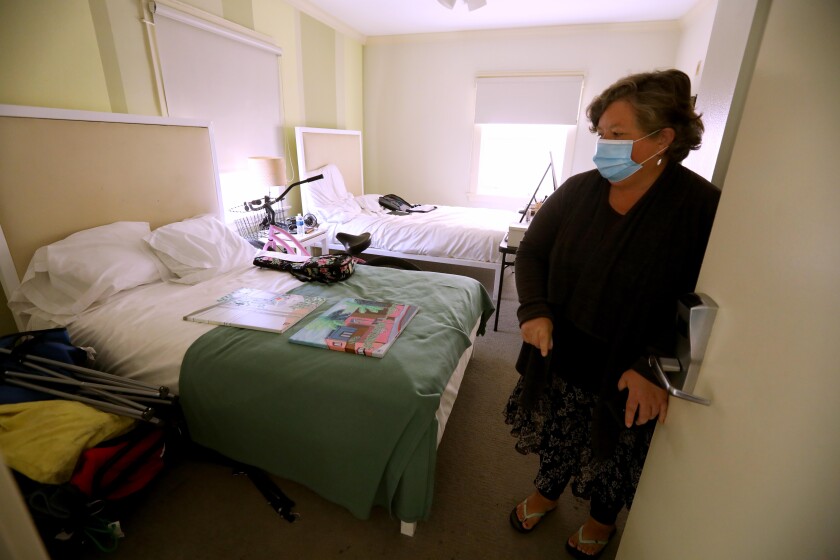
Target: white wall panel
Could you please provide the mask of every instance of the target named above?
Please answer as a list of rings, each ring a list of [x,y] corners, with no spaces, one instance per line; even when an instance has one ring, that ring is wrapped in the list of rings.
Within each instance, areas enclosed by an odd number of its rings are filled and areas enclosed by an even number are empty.
[[[220,173],[242,170],[249,156],[283,156],[282,123],[278,58],[281,49],[253,37],[180,12],[159,4],[155,14],[155,35],[160,61],[166,105],[170,116],[212,120]]]

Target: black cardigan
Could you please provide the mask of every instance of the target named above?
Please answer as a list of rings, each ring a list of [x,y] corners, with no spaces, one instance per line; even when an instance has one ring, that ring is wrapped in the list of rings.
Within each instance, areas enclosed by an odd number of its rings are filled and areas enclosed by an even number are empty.
[[[656,383],[646,360],[651,351],[672,355],[677,299],[695,288],[721,191],[703,178],[677,163],[670,163],[659,178],[625,216],[618,215],[608,203],[610,184],[594,170],[571,177],[544,203],[527,230],[516,253],[515,276],[520,305],[518,311],[519,324],[537,317],[549,317],[554,323],[553,349],[550,366],[541,359],[538,349],[524,343],[516,369],[526,377],[525,404],[531,402],[547,385],[550,371],[574,384],[601,395],[603,402],[624,409],[616,384],[624,371],[632,368]]]

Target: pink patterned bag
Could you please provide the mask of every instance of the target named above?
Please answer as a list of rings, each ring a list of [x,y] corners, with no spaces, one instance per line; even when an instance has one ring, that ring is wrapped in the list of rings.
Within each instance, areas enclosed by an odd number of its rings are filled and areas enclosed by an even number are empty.
[[[294,262],[275,257],[265,255],[256,257],[252,263],[256,266],[289,272],[298,279],[304,281],[317,281],[323,283],[332,283],[344,280],[352,275],[355,270],[356,261],[352,256],[345,254],[331,254],[314,257],[309,257],[306,261]]]

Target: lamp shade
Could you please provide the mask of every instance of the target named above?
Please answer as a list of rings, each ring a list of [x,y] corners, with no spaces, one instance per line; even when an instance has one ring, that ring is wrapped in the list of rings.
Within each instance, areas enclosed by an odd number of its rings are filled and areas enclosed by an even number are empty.
[[[286,171],[284,158],[280,157],[250,157],[248,160],[248,168],[251,179],[256,186],[266,187],[285,186],[287,183]]]

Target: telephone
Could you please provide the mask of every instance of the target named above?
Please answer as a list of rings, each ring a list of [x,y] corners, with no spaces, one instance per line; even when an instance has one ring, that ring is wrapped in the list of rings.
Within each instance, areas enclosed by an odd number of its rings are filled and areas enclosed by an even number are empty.
[[[429,212],[437,208],[436,206],[426,205],[412,205],[400,197],[394,194],[388,194],[379,198],[379,204],[383,207],[389,209],[392,213],[396,213],[404,215],[407,213],[422,213]]]
[[[383,207],[393,211],[407,212],[414,206],[395,194],[388,194],[379,198],[379,204]]]

